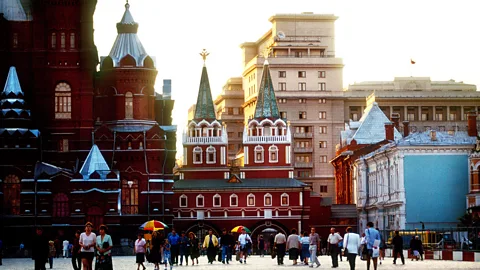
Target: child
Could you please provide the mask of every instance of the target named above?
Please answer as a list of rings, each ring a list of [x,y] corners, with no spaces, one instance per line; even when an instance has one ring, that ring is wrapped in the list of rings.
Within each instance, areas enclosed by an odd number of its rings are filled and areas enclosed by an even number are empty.
[[[171,250],[171,245],[169,244],[168,237],[165,241],[163,253],[165,266],[165,270],[167,270],[167,266],[169,262],[170,266],[170,270],[174,269],[173,268],[173,265],[171,259],[171,253],[170,248]]]
[[[136,262],[138,265],[137,270],[140,270],[140,266],[144,267],[143,268],[143,270],[147,269],[146,268],[143,263],[144,263],[145,259],[146,243],[144,238],[143,240],[143,236],[140,232],[138,235],[138,239],[135,242],[134,248],[134,252],[136,255]]]
[[[52,269],[53,265],[53,259],[56,255],[56,249],[54,245],[54,241],[51,241],[50,239],[49,244],[49,261],[50,269]]]

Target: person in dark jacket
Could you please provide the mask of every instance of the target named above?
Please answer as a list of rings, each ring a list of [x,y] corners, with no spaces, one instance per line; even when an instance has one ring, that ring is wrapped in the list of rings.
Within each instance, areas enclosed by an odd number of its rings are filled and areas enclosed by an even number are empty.
[[[403,252],[403,239],[400,235],[399,237],[399,231],[395,231],[395,235],[393,239],[392,238],[393,250],[393,258],[394,256],[393,264],[396,264],[397,254],[400,254],[400,259],[401,257],[402,264],[406,264],[405,263]]]
[[[36,234],[33,239],[32,250],[32,260],[34,260],[35,270],[44,270],[46,269],[45,264],[47,263],[49,252],[49,243],[47,239],[43,236],[43,232],[42,228],[38,227],[36,229]]]
[[[81,270],[82,265],[81,260],[80,252],[81,246],[80,248],[79,240],[81,232],[78,229],[75,234],[75,238],[73,239],[73,243],[71,251],[72,257],[72,265],[74,270]]]

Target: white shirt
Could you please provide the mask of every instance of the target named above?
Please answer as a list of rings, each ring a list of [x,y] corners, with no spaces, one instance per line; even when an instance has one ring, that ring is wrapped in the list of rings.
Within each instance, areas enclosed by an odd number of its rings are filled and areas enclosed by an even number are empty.
[[[355,233],[348,233],[344,235],[343,244],[344,247],[348,249],[348,253],[351,253],[358,254],[358,250],[361,244],[359,235]]]
[[[277,244],[282,244],[286,243],[286,238],[284,234],[282,233],[278,233],[275,237],[274,242]]]
[[[343,238],[337,233],[333,233],[335,234],[330,234],[328,238],[328,243],[333,244],[338,244]]]
[[[238,242],[239,241],[241,245],[245,245],[246,243],[246,241],[247,239],[251,241],[251,239],[249,235],[247,234],[240,234],[238,238]]]
[[[87,236],[85,232],[81,234],[80,237],[79,243],[82,243],[84,247],[85,246],[90,245],[92,246],[88,249],[86,249],[83,247],[81,248],[81,252],[94,252],[94,245],[92,245],[95,241],[96,237],[95,233],[91,232],[90,235]]]
[[[69,242],[68,240],[64,240],[63,243],[63,250],[68,250]]]

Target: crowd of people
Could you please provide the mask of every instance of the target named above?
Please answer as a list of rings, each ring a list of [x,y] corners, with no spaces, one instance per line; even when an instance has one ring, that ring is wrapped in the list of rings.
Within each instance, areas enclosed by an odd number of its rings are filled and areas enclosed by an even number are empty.
[[[317,255],[330,255],[332,268],[338,268],[338,259],[346,258],[351,269],[355,269],[356,257],[360,256],[361,260],[366,261],[367,269],[372,265],[374,270],[381,264],[385,254],[386,244],[378,229],[374,228],[373,223],[368,221],[366,230],[360,235],[354,232],[349,226],[343,236],[332,227],[324,245],[322,239],[313,227],[308,231],[298,233],[296,229],[292,229],[288,237],[281,232],[264,236],[260,234],[256,240],[256,248],[260,257],[264,257],[267,252],[275,259],[278,265],[284,265],[284,258],[287,254],[293,265],[302,264],[312,268],[321,266]],[[154,264],[154,269],[159,270],[161,266],[172,269],[176,265],[194,265],[199,263],[198,258],[205,252],[209,264],[218,261],[224,264],[232,263],[233,253],[239,263],[246,264],[248,256],[253,252],[253,239],[243,228],[238,236],[224,228],[218,237],[211,228],[204,239],[200,239],[192,232],[178,234],[173,228],[166,236],[162,231],[155,231],[148,233],[140,232],[134,244],[134,252],[136,256],[137,270],[146,270],[145,261]],[[98,226],[98,236],[93,231],[93,224],[87,221],[83,232],[77,231],[72,241],[49,240],[43,234],[42,227],[37,227],[32,246],[32,257],[36,270],[46,269],[46,264],[53,268],[53,259],[61,257],[67,258],[71,257],[73,270],[93,270],[93,264],[96,270],[113,270],[113,263],[111,251],[113,244],[111,236],[107,234],[109,228],[105,225]],[[397,230],[391,242],[393,249],[393,265],[397,262],[399,256],[403,265],[406,263],[403,253],[404,239]],[[423,260],[424,251],[422,242],[419,236],[413,236],[410,242],[410,253],[412,260]],[[3,245],[0,240],[0,250]]]

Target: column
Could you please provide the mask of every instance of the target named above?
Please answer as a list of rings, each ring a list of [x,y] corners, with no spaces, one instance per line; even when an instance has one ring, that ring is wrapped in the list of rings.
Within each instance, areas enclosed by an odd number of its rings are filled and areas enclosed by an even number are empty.
[[[310,56],[310,48],[307,48],[307,54],[309,58]]]
[[[450,118],[450,110],[449,106],[446,106],[446,120],[448,121],[452,120]]]
[[[435,121],[438,121],[438,119],[436,119],[436,106],[433,106],[433,118],[431,118]]]
[[[461,107],[461,111],[460,120],[462,121],[466,120],[464,118],[464,107],[463,106],[459,106]]]
[[[292,56],[291,55],[291,48],[288,48],[288,57]]]
[[[390,119],[393,112],[393,106],[389,106],[389,115],[387,117]]]
[[[422,121],[422,112],[421,114],[422,111],[421,106],[418,106],[418,121]]]
[[[408,107],[406,106],[404,106],[404,121],[408,121],[409,120],[408,117]]]

